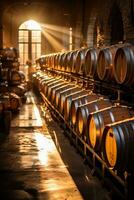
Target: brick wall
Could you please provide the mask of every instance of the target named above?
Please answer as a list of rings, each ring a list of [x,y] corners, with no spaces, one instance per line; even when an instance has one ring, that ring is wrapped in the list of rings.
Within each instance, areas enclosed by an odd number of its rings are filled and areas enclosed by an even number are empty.
[[[88,27],[87,30],[85,28],[86,33],[83,34],[86,35],[86,41],[88,46],[97,46],[108,45],[121,41],[125,41],[133,43],[134,39],[134,0],[103,0],[99,1],[99,0],[94,2],[86,0],[86,7],[85,11],[86,21],[84,21],[84,23],[86,22],[86,27]],[[77,31],[79,29],[80,31],[80,27],[77,27]],[[82,27],[82,20],[80,26]],[[79,13],[78,10],[77,13]],[[77,25],[77,20],[76,23]]]

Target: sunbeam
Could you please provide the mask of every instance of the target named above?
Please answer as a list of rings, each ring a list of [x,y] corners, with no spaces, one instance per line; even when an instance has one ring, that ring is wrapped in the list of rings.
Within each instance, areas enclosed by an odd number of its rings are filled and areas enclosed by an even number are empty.
[[[63,26],[59,26],[48,24],[40,24],[42,28],[43,29],[48,30],[52,30],[54,32],[65,33],[63,34],[69,35],[69,29],[71,28]],[[72,36],[78,38],[80,38],[80,35],[76,33],[72,33]]]
[[[48,34],[46,30],[42,30],[42,32],[46,38],[47,40],[52,46],[56,51],[63,51],[65,49],[64,46],[51,35],[49,33]]]

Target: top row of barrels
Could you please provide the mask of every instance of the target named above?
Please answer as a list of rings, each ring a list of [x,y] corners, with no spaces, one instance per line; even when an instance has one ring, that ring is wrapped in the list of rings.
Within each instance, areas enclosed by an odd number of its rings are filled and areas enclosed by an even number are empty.
[[[103,48],[84,48],[71,51],[50,54],[42,56],[36,60],[37,64],[39,64],[41,68],[49,67],[49,68],[58,70],[68,72],[79,74],[96,80],[99,80],[107,82],[111,82],[116,83],[120,85],[130,86],[130,87],[134,85],[134,46],[131,44],[126,43],[122,44],[118,44],[110,46]]]

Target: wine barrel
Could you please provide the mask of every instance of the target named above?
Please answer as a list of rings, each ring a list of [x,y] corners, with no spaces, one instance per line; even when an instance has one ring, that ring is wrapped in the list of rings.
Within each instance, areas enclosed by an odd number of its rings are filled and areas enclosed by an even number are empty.
[[[18,111],[18,110],[21,106],[22,105],[20,97],[18,95],[14,93],[9,93],[10,103],[10,110],[13,112]]]
[[[1,80],[2,81],[7,81],[7,83],[10,79],[10,70],[8,68],[4,68],[2,69],[1,70],[1,78],[0,76]]]
[[[69,90],[69,94],[72,90],[74,90],[72,89],[77,87],[73,84],[67,84],[66,87],[61,88],[56,91],[55,96],[56,97],[55,100],[56,107],[60,110],[59,105],[60,107],[60,97],[61,93],[64,94],[67,92],[67,94]]]
[[[71,99],[71,98],[79,96],[81,92],[83,94],[84,93],[85,95],[85,90],[83,90],[77,86],[76,86],[70,90],[63,91],[60,95],[58,107],[59,107],[61,113],[64,114],[64,104],[67,97]]]
[[[83,69],[84,63],[85,53],[86,49],[81,49],[82,50],[78,50],[76,53],[76,57],[74,58],[74,62],[72,71],[75,73],[83,74]]]
[[[118,84],[122,84],[125,85],[130,86],[134,84],[134,66],[133,68],[134,64],[134,46],[130,45],[132,46],[125,46],[118,49],[116,53],[114,63],[115,63],[114,66],[114,76],[116,80],[116,81]]]
[[[100,80],[106,81],[108,82],[113,81],[113,82],[115,81],[114,74],[114,60],[117,49],[123,45],[118,44],[120,45],[112,45],[112,46],[101,49],[98,56],[97,67],[97,74]]]
[[[61,70],[62,66],[62,59],[64,55],[64,53],[60,53],[60,54],[58,58],[58,68],[56,69]]]
[[[52,100],[52,95],[53,91],[63,86],[67,85],[67,82],[62,80],[62,81],[57,83],[51,87],[48,88],[48,95],[47,96],[49,100]]]
[[[62,67],[63,71],[67,71],[68,61],[69,57],[68,59],[69,55],[70,52],[66,52],[64,56]]]
[[[40,92],[44,87],[43,88],[44,82],[48,81],[46,80],[51,80],[49,78],[45,76],[40,76],[42,77],[37,77],[35,81],[34,79],[34,83],[39,90]]]
[[[66,64],[66,70],[67,72],[71,72],[71,68],[70,59],[72,55],[72,51],[71,51],[67,53]]]
[[[42,69],[44,69],[46,66],[46,57],[47,56],[43,55],[41,57],[36,60],[36,64],[37,68],[38,66]]]
[[[121,172],[125,172],[126,171],[131,173],[134,174],[134,129],[134,118],[130,119],[132,118],[112,124],[106,126],[103,132],[102,145],[102,156],[106,163],[109,168],[115,169]]]
[[[71,115],[75,113],[70,114],[71,112],[70,113],[71,109],[71,106],[72,102],[76,99],[79,101],[83,102],[83,101],[85,102],[90,92],[85,90],[80,90],[80,92],[76,92],[75,94],[71,95],[67,95],[66,99],[65,97],[64,108],[64,117],[66,121],[70,122],[70,118],[73,116]]]
[[[9,84],[12,85],[18,85],[22,83],[23,82],[25,82],[25,76],[23,72],[21,71],[14,70],[10,70],[10,75]]]
[[[98,79],[97,70],[97,62],[98,56],[100,49],[98,48],[89,48],[91,49],[87,49],[85,53],[84,69],[84,72],[83,72],[85,75],[90,77],[91,78]]]
[[[54,55],[52,53],[49,58],[49,66],[50,68],[54,68]]]
[[[48,68],[49,66],[49,59],[47,54],[45,57],[46,63],[45,67]]]
[[[63,81],[64,83],[63,79],[59,79],[59,80],[54,82],[50,84],[48,84],[47,89],[46,97],[49,98],[51,91],[52,88],[58,85],[62,85]]]
[[[90,114],[87,121],[87,138],[88,142],[95,151],[100,151],[101,146],[102,138],[103,131],[106,125],[111,123],[119,121],[124,119],[127,118],[131,117],[131,115],[128,108],[123,106],[112,106],[114,107],[110,107],[103,110],[100,110],[96,112]]]
[[[96,101],[82,105],[83,106],[78,107],[76,115],[76,128],[77,134],[81,136],[82,135],[84,134],[86,137],[86,129],[87,121],[89,114],[98,110],[99,110],[112,106],[112,104],[110,100],[108,99],[98,99],[97,97]]]
[[[17,58],[18,58],[18,50],[16,48],[12,47],[6,47],[8,48],[4,48],[2,51],[2,56],[5,57],[10,60],[10,59],[13,60]]]
[[[66,53],[62,53],[60,61],[60,70],[64,71],[65,69],[64,68],[64,64],[66,56]]]
[[[49,80],[44,83],[44,87],[43,92],[45,95],[46,96],[48,88],[50,85],[55,83],[59,81],[60,78],[53,78]]]
[[[60,54],[59,53],[57,54],[56,55],[54,59],[54,68],[57,69],[58,69],[59,61]]]
[[[38,71],[38,72],[32,75],[32,79],[35,87],[38,87],[40,78],[45,76],[43,75],[42,71]]]
[[[22,85],[16,85],[18,86],[13,86],[9,87],[9,91],[12,93],[14,93],[18,95],[20,97],[24,96],[25,92],[26,92],[26,88]]]
[[[56,103],[56,98],[57,94],[61,91],[63,91],[63,90],[68,88],[68,84],[70,84],[65,82],[65,84],[61,85],[60,85],[56,88],[51,91],[51,103],[55,105]]]
[[[47,55],[45,56],[46,64],[46,68],[50,67],[49,66],[49,56]]]
[[[10,101],[9,94],[7,93],[3,93],[5,94],[1,94],[0,97],[0,101],[1,101],[3,106],[3,110],[10,110]]]
[[[74,98],[70,103],[70,107],[69,111],[70,109],[70,115],[69,113],[70,117],[71,123],[74,127],[76,122],[77,111],[78,107],[84,105],[82,104],[87,104],[87,103],[95,101],[102,97],[102,96],[99,95],[91,92],[79,98]]]
[[[0,85],[0,93],[3,93],[8,92],[8,86],[7,82],[1,82]]]
[[[67,88],[68,87],[68,83],[66,82],[63,83],[65,84],[62,84],[53,89],[52,90],[50,96],[51,94],[51,100],[50,100],[52,104],[54,104],[55,106],[56,101],[56,97],[57,93]]]
[[[74,50],[76,51],[71,51],[70,54],[68,65],[69,72],[73,72],[75,60],[76,60],[76,55],[78,50]]]
[[[55,53],[54,58],[54,64],[53,68],[55,69],[56,67],[56,63],[57,53]]]
[[[38,87],[39,91],[43,91],[45,82],[51,79],[50,78],[50,77],[45,76],[43,77],[39,80],[39,82]]]

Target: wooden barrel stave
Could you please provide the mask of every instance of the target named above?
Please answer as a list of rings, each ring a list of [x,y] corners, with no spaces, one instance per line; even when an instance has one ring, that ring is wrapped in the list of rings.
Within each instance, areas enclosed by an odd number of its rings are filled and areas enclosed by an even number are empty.
[[[134,153],[133,149],[134,145],[134,118],[128,118],[128,119],[115,123],[107,125],[104,130],[103,132],[102,145],[102,156],[106,164],[109,168],[115,169],[123,173],[124,172],[126,171],[130,173],[134,174]]]
[[[74,127],[75,126],[76,120],[76,115],[78,107],[83,105],[84,104],[91,102],[99,98],[98,95],[91,92],[89,93],[85,96],[78,98],[74,98],[71,103],[70,110],[70,115],[71,123]]]
[[[100,151],[101,147],[101,144],[103,131],[106,125],[108,124],[122,120],[131,116],[131,113],[130,113],[128,108],[123,106],[111,106],[107,108],[90,114],[87,121],[87,137],[88,141],[92,148],[96,151]]]
[[[78,107],[76,115],[76,127],[78,135],[83,135],[83,133],[86,137],[86,131],[87,121],[89,114],[98,110],[106,108],[111,106],[112,104],[110,100],[108,99],[96,99],[96,101],[82,105],[83,106]]]
[[[114,67],[114,74],[116,81],[118,84],[122,84],[128,86],[130,86],[134,84],[134,66],[133,68],[134,64],[134,46],[132,45],[128,45],[123,47],[122,47],[117,50],[115,57],[114,64],[115,62]]]

